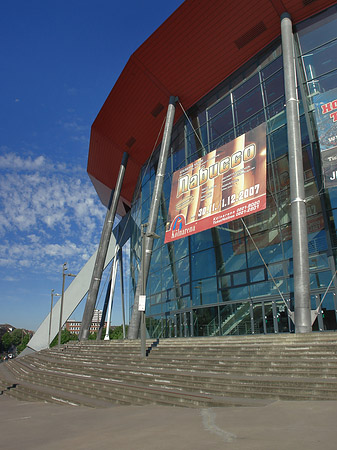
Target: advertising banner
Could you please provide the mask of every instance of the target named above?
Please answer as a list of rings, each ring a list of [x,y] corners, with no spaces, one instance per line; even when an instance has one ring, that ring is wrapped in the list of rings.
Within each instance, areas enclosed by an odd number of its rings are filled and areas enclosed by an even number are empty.
[[[165,243],[176,240],[251,214],[265,209],[266,205],[266,124],[264,123],[256,128],[200,158],[173,174],[171,193],[165,237]]]
[[[337,186],[337,88],[318,95],[314,97],[315,110],[318,134],[321,152],[321,161],[323,178],[325,187],[328,188]]]

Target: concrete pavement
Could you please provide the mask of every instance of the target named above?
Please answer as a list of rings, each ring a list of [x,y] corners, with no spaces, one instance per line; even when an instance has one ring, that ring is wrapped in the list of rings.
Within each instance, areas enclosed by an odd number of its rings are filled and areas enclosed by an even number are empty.
[[[145,450],[200,450],[226,449],[233,450],[305,450],[321,448],[335,450],[337,446],[335,429],[337,416],[337,401],[319,401],[295,402],[275,401],[264,407],[238,407],[197,409],[177,408],[162,406],[115,406],[99,409],[42,403],[21,402],[2,395],[0,399],[0,423],[1,447],[8,449],[42,450],[66,449],[87,450],[92,449]]]

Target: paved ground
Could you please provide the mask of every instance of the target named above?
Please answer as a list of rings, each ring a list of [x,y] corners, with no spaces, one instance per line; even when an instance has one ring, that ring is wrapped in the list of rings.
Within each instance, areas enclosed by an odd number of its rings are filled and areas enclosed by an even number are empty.
[[[191,409],[154,406],[137,407],[131,406],[119,406],[103,409],[96,409],[40,403],[20,402],[4,395],[0,397],[0,423],[1,449],[14,450],[92,449],[99,450],[111,449],[126,450],[179,450],[183,449],[204,450],[222,449],[237,450],[309,450],[314,449],[335,450],[337,446],[336,430],[337,412],[337,402],[292,402],[276,401],[264,407],[241,407],[198,409]]]

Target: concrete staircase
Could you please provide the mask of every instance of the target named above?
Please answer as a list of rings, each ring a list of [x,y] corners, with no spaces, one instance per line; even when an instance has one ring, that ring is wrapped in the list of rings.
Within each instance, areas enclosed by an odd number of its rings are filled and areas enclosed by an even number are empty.
[[[172,339],[160,340],[158,346],[150,349],[148,357],[144,360],[140,357],[140,341],[90,341],[83,343],[70,343],[59,349],[46,350],[0,364],[0,392],[22,400],[43,401],[100,407],[122,404],[142,405],[151,403],[176,406],[196,407],[264,405],[277,399],[288,400],[337,400],[337,333],[312,333],[307,335],[288,334],[227,337]],[[153,341],[147,341],[149,347]]]

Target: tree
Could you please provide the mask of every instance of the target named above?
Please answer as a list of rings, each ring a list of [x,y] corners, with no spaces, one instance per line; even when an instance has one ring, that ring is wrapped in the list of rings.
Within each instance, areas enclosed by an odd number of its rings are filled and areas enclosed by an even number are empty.
[[[23,329],[16,329],[11,332],[12,339],[12,345],[16,346],[15,347],[19,346],[22,342],[23,341],[24,333],[25,333]]]
[[[22,341],[17,347],[17,352],[18,354],[22,352],[27,346],[28,343],[30,339],[30,337],[28,333],[24,335]]]
[[[78,340],[78,336],[75,334],[65,329],[61,331],[61,345],[66,343],[72,340]],[[58,333],[55,338],[53,340],[50,345],[50,347],[54,347],[54,346],[58,345]]]
[[[7,332],[3,335],[2,340],[2,345],[5,351],[8,351],[12,344],[12,334],[13,333]]]
[[[114,328],[114,329],[109,332],[110,339],[123,339],[123,326],[121,325]],[[127,332],[127,325],[126,327],[126,334]]]

